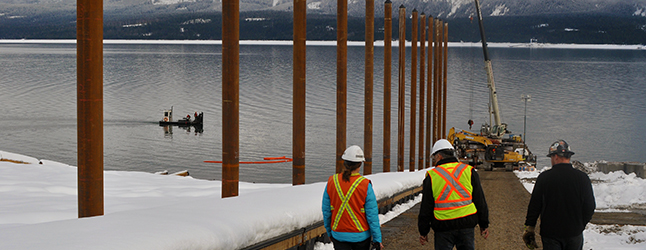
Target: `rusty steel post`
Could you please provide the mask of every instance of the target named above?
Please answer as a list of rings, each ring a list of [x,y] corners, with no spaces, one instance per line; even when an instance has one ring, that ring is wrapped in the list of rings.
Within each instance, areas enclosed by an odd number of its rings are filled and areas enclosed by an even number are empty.
[[[384,31],[384,104],[383,147],[383,172],[390,172],[390,159],[391,142],[390,138],[391,126],[391,92],[392,86],[391,86],[392,42],[392,4],[391,0],[386,0],[385,4]]]
[[[373,62],[374,52],[374,0],[366,0],[366,13],[365,36],[365,103],[364,107],[365,111],[364,116],[364,155],[365,159],[364,166],[364,175],[372,174],[372,155],[373,133],[373,82],[374,66]]]
[[[402,4],[399,9],[399,73],[398,106],[398,142],[397,171],[404,172],[404,138],[405,130],[404,132],[405,116],[405,46],[406,46],[405,41],[406,41],[405,30],[406,25],[405,22],[405,8]]]
[[[293,17],[294,21],[293,32],[293,132],[293,136],[292,155],[293,159],[292,166],[293,174],[292,179],[293,185],[300,185],[305,183],[305,147],[306,109],[306,11],[307,9],[306,0],[294,0],[294,12]]]
[[[425,145],[426,149],[425,154],[425,168],[429,168],[431,163],[430,160],[430,156],[432,144],[431,137],[431,130],[432,124],[431,120],[432,114],[432,93],[433,95],[432,86],[432,77],[433,61],[432,59],[434,54],[433,50],[434,32],[434,18],[429,16],[428,29],[428,55],[427,59],[428,63],[427,68],[428,73],[427,80],[427,85],[426,118],[426,132]]]
[[[411,32],[412,36],[411,69],[411,100],[410,104],[411,108],[410,119],[410,134],[409,138],[410,142],[409,153],[409,171],[414,173],[415,169],[416,137],[415,139],[416,131],[416,115],[417,75],[417,59],[418,21],[418,13],[415,8],[412,13],[412,28]]]
[[[78,193],[78,218],[87,217],[104,215],[103,141],[103,0],[77,0],[77,127],[78,161],[77,177]]]
[[[426,52],[425,48],[426,44],[426,16],[423,12],[420,17],[421,21],[420,28],[421,32],[420,37],[420,45],[421,43],[420,52],[420,78],[419,83],[420,87],[419,96],[420,94],[419,111],[419,134],[418,138],[419,142],[418,161],[418,169],[421,170],[423,169],[424,159],[424,130],[425,92],[425,60]]]
[[[222,198],[238,196],[239,184],[239,0],[224,0],[222,3],[222,98],[223,103],[222,108],[222,148],[223,152],[222,179]]]
[[[337,69],[336,67],[337,74],[337,125],[336,132],[337,136],[336,147],[336,172],[339,173],[343,170],[343,161],[341,158],[346,147],[347,109],[347,0],[337,0]]]
[[[444,67],[443,72],[443,101],[442,108],[443,106],[442,115],[442,138],[446,139],[446,121],[447,97],[448,99],[447,92],[447,85],[448,63],[448,23],[444,23],[444,31],[443,29],[444,37],[444,49],[443,58],[444,62],[443,63]]]

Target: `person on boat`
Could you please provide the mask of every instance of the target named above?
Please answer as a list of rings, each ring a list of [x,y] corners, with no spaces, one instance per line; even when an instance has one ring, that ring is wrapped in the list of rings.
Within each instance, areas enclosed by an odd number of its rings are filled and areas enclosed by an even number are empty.
[[[594,214],[596,204],[592,186],[588,175],[574,168],[570,162],[571,156],[574,154],[565,140],[558,140],[551,145],[547,155],[551,159],[552,169],[543,172],[538,176],[532,192],[527,212],[523,237],[524,242],[529,249],[534,249],[538,247],[535,238],[535,228],[538,218],[541,218],[540,234],[544,250],[560,249],[569,250],[582,250],[584,241],[582,233]]]
[[[190,121],[191,116],[190,115],[189,113],[186,117],[186,120],[189,121]]]
[[[479,224],[481,234],[486,240],[489,234],[489,217],[488,208],[478,175],[474,167],[460,162],[455,156],[455,149],[448,140],[441,139],[434,143],[432,150],[432,157],[434,168],[427,171],[426,176],[423,182],[422,199],[418,219],[419,240],[422,245],[428,242],[428,234],[432,228],[434,232],[434,250],[451,250],[455,247],[459,250],[475,250],[475,244],[474,227]]]
[[[372,246],[378,249],[383,249],[380,227],[378,206],[372,186],[371,181],[359,174],[362,163],[365,159],[362,149],[358,146],[354,145],[347,148],[341,158],[344,160],[344,167],[343,172],[329,177],[323,196],[322,207],[322,211],[324,219],[324,226],[328,235],[333,243],[335,249],[340,250],[348,250],[352,249],[369,250]]]

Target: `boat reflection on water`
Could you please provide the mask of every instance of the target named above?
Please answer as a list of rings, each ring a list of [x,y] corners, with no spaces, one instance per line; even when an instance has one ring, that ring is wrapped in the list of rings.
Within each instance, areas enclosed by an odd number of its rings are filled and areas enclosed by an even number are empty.
[[[173,126],[176,126],[180,128],[188,134],[194,131],[195,135],[202,134],[203,132],[203,125],[199,124],[201,125],[162,125],[162,128],[164,132],[164,136],[168,138],[172,138],[173,132]]]

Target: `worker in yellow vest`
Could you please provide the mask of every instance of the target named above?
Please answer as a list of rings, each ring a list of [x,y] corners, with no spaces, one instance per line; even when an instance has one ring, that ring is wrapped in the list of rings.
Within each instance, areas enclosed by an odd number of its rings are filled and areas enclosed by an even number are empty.
[[[336,250],[369,250],[372,246],[377,249],[383,249],[380,227],[378,206],[371,182],[367,179],[359,174],[362,163],[365,159],[362,149],[358,146],[354,145],[347,148],[342,156],[344,163],[344,167],[343,172],[329,177],[325,191],[323,195],[322,208],[325,228]]]
[[[475,244],[474,227],[479,224],[481,235],[486,239],[490,233],[488,229],[489,223],[488,208],[477,172],[472,166],[459,162],[455,155],[455,150],[451,143],[444,139],[440,139],[433,145],[432,152],[433,168],[427,171],[423,184],[423,195],[418,219],[419,241],[423,246],[428,240],[428,234],[432,228],[434,232],[434,250],[452,250],[455,246],[457,250],[475,250]]]

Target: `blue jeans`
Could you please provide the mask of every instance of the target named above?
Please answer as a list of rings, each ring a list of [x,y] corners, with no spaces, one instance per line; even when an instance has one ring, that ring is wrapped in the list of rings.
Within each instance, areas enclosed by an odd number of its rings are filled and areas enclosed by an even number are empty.
[[[475,250],[475,243],[474,228],[468,228],[466,229],[461,229],[442,232],[434,232],[434,242],[435,250],[452,250],[455,245],[457,250]]]
[[[584,241],[582,233],[579,235],[574,237],[568,238],[557,238],[541,237],[542,242],[544,250],[582,250]]]

